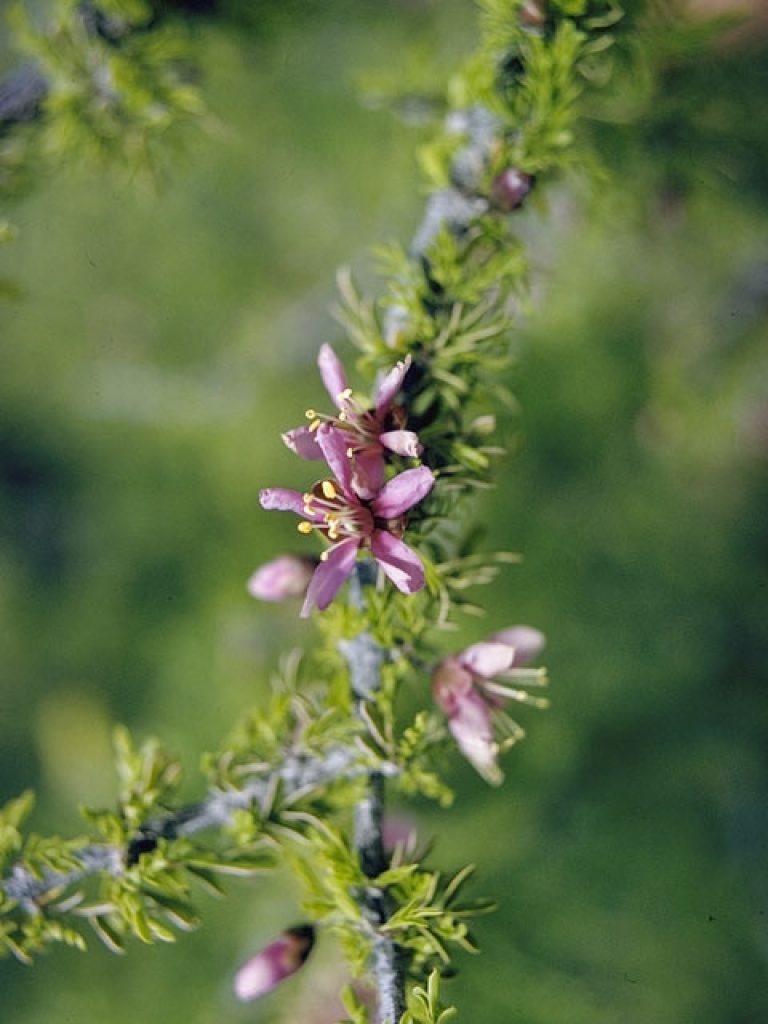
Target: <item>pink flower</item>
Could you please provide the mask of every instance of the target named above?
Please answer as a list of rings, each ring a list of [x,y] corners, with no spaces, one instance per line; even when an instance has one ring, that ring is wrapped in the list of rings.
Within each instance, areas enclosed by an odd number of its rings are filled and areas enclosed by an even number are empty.
[[[394,403],[411,363],[410,355],[400,362],[381,380],[372,409],[358,400],[348,386],[344,368],[331,346],[325,343],[319,351],[318,364],[322,380],[338,412],[336,416],[326,416],[309,409],[306,415],[312,421],[308,427],[302,426],[282,434],[285,445],[303,458],[320,459],[325,457],[316,434],[322,422],[331,424],[344,432],[347,456],[352,462],[352,471],[356,493],[361,497],[370,499],[382,488],[385,478],[385,449],[403,456],[418,457],[423,449],[416,434],[404,428],[405,412]]]
[[[423,466],[400,473],[381,487],[373,497],[359,495],[347,452],[348,441],[343,430],[326,423],[316,430],[317,443],[336,478],[319,481],[309,493],[303,494],[289,489],[275,488],[261,490],[260,501],[265,509],[290,510],[304,517],[298,528],[303,534],[317,529],[330,543],[310,581],[301,615],[306,618],[314,607],[325,610],[354,569],[360,549],[369,550],[387,576],[401,592],[411,594],[421,589],[425,582],[423,565],[418,554],[400,539],[404,529],[404,514],[428,494],[435,482],[431,470]]]
[[[462,753],[485,779],[492,784],[499,784],[503,778],[497,762],[498,754],[523,736],[523,731],[502,709],[509,699],[545,707],[547,702],[533,697],[520,687],[545,684],[545,672],[522,667],[535,658],[544,646],[544,635],[528,626],[515,626],[494,634],[488,641],[475,644],[441,661],[433,674],[433,693],[436,701],[448,717],[448,727]],[[509,686],[509,682],[517,682],[519,686]]]
[[[234,981],[235,994],[241,1001],[251,1001],[271,991],[280,983],[299,969],[310,955],[314,942],[314,928],[309,925],[301,925],[286,930],[272,943],[249,960],[237,971]]]
[[[252,596],[263,601],[276,602],[303,596],[310,581],[318,561],[309,557],[290,555],[283,555],[260,566],[250,577],[247,583],[247,589]]]

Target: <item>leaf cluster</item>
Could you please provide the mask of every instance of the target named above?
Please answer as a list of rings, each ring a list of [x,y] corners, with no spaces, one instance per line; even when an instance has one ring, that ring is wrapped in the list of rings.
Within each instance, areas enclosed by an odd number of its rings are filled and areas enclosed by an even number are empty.
[[[454,1007],[447,1007],[442,1004],[440,998],[440,974],[438,970],[432,970],[425,986],[421,985],[413,985],[408,992],[408,1007],[399,1024],[444,1024],[455,1015],[457,1011]]]
[[[189,35],[181,23],[154,22],[152,8],[141,0],[106,0],[86,6],[70,0],[59,0],[51,25],[42,32],[34,27],[20,6],[14,9],[14,28],[20,46],[35,59],[47,82],[42,121],[32,129],[37,139],[36,148],[50,161],[93,161],[124,173],[158,179],[170,154],[179,146],[187,129],[201,118],[205,109],[195,81],[195,63]]]
[[[6,880],[0,889],[0,917],[2,921],[0,955],[11,953],[25,962],[57,941],[85,949],[85,939],[78,926],[85,922],[112,952],[122,952],[128,934],[144,942],[175,941],[175,929],[189,930],[199,922],[192,888],[196,883],[217,894],[222,893],[218,875],[250,875],[274,866],[274,851],[261,834],[239,835],[222,830],[206,841],[185,832],[185,825],[201,811],[198,807],[176,810],[170,805],[177,792],[180,775],[179,764],[151,740],[136,748],[125,728],[115,732],[116,765],[119,778],[119,798],[116,810],[86,810],[82,812],[97,834],[68,840],[22,833],[22,823],[33,805],[29,793],[8,804],[0,814],[0,876]]]
[[[451,962],[450,946],[457,946],[467,952],[474,953],[478,951],[470,932],[468,922],[472,918],[493,909],[493,905],[486,900],[461,901],[459,897],[465,884],[474,872],[474,865],[468,865],[445,881],[440,873],[427,870],[417,863],[395,866],[374,880],[374,884],[386,889],[397,909],[388,918],[381,931],[394,937],[399,945],[411,951],[411,971],[415,977],[422,978],[434,967],[447,968]]]
[[[30,791],[0,808],[0,877],[6,877],[10,868],[24,867],[32,880],[42,882],[51,872],[65,876],[78,867],[78,852],[86,842],[81,839],[62,840],[57,837],[42,837],[34,834],[24,835],[21,827],[34,806],[34,797]],[[41,911],[31,915],[25,901],[0,885],[0,957],[12,955],[24,963],[30,963],[34,955],[53,943],[62,943],[80,949],[84,949],[85,943],[78,931],[64,922]],[[55,890],[46,895],[45,903],[50,904],[61,894]]]

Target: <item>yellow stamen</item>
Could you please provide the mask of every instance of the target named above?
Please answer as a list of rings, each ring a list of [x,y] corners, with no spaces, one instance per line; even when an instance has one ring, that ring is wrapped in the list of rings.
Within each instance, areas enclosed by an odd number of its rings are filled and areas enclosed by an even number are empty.
[[[335,499],[338,495],[338,493],[332,482],[327,480],[321,482],[321,489],[324,497],[330,500]]]
[[[342,422],[346,421],[346,415],[344,411],[343,410],[339,412],[337,417],[339,421],[343,421]]]
[[[320,556],[320,560],[324,562],[327,561],[327,560],[329,556],[329,552],[326,550],[322,552]]]
[[[312,531],[313,527],[311,523],[306,521],[303,521],[298,524],[297,528],[298,532],[304,534],[308,534]]]
[[[328,529],[328,535],[330,539],[335,540],[339,537],[339,527],[337,523],[332,523]]]
[[[351,459],[354,455],[354,451],[351,447],[346,449],[346,456]]]
[[[347,388],[339,393],[336,400],[340,403],[344,402],[350,399],[353,393],[351,388]]]
[[[317,416],[317,412],[313,409],[310,408],[305,411],[305,418],[310,420],[314,420]]]
[[[321,420],[318,418],[316,418],[310,423],[308,428],[311,433],[317,430],[321,424]]]

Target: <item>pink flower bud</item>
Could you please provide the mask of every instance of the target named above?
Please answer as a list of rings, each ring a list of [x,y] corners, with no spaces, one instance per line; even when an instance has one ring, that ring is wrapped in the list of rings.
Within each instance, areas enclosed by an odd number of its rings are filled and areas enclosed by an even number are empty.
[[[520,8],[519,15],[521,23],[525,26],[533,28],[540,28],[546,23],[546,14],[543,8],[543,4],[537,0],[524,0]]]
[[[514,649],[514,655],[512,663],[512,667],[516,668],[526,665],[535,660],[546,644],[545,637],[542,632],[532,627],[524,625],[517,625],[494,633],[489,639],[494,642],[508,645]]]
[[[521,206],[533,186],[533,177],[520,170],[515,168],[508,168],[496,177],[491,186],[491,200],[497,208],[506,212],[513,211]]]
[[[310,925],[302,925],[288,929],[268,946],[249,960],[237,971],[234,981],[235,994],[241,1001],[252,1001],[268,993],[280,983],[299,969],[308,957],[314,943],[314,928]]]
[[[401,813],[390,813],[385,815],[382,824],[382,841],[385,850],[393,850],[398,846],[408,848],[415,846],[418,839],[418,830],[414,820]]]
[[[284,555],[262,565],[252,574],[247,583],[247,589],[252,596],[264,601],[277,602],[292,598],[303,597],[317,564],[314,559],[291,555]]]

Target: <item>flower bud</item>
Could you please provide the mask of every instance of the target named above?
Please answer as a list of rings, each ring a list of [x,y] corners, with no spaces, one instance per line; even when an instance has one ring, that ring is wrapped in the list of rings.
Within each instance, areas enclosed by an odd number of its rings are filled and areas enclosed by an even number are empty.
[[[300,925],[286,930],[272,943],[249,960],[237,971],[234,981],[235,994],[241,1001],[252,1001],[268,993],[284,980],[298,970],[308,957],[314,944],[314,928],[310,925]]]
[[[545,637],[542,632],[532,627],[524,625],[517,625],[494,633],[489,639],[490,641],[507,645],[514,648],[514,656],[511,667],[516,668],[526,665],[535,660],[546,644]]]
[[[418,840],[418,830],[414,821],[403,813],[389,813],[384,816],[382,823],[382,842],[385,850],[392,851],[399,846],[403,848],[413,848]]]
[[[303,596],[317,564],[312,558],[289,555],[284,555],[262,565],[252,574],[247,583],[248,592],[254,597],[263,601],[276,602]]]
[[[516,168],[507,168],[494,179],[491,188],[491,200],[498,209],[509,213],[522,205],[533,185],[534,181],[532,176]]]
[[[534,28],[541,28],[546,22],[546,14],[544,8],[544,4],[539,0],[523,0],[519,12],[520,20],[523,26]]]

